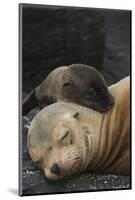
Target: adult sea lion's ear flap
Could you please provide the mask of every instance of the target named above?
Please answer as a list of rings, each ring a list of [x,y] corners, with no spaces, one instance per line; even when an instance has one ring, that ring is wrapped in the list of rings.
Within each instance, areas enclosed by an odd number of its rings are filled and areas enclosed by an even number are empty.
[[[77,112],[76,111],[73,115],[73,119],[74,118],[78,119],[80,114]]]

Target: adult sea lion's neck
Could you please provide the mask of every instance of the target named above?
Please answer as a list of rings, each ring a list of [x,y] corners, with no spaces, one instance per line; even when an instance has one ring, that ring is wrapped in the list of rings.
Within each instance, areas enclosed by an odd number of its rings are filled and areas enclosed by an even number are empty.
[[[91,158],[90,157],[89,162],[88,169],[92,171],[96,171],[99,167],[101,160],[102,155],[104,155],[106,150],[106,138],[107,140],[106,136],[107,132],[105,130],[104,132],[107,121],[107,115],[105,113],[101,115],[102,116],[97,118],[98,122],[98,126],[96,126],[94,127],[95,131],[94,135],[88,135],[89,143],[89,147],[90,145],[89,149],[91,150],[90,154]]]
[[[97,165],[98,161],[100,158],[99,152],[101,152],[101,154],[103,150],[104,136],[102,137],[104,126],[106,119],[106,114],[102,114],[93,110],[91,110],[87,116],[80,119],[80,123],[83,130],[84,135],[84,139],[85,145],[84,143],[85,149],[85,169],[91,170],[95,169],[96,165]]]

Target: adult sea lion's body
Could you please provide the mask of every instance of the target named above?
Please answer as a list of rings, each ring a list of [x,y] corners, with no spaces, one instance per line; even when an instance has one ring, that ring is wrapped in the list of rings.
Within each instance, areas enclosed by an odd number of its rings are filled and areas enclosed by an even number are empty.
[[[29,152],[33,161],[38,163],[44,172],[47,178],[54,180],[60,179],[70,175],[88,170],[91,171],[102,172],[123,175],[130,175],[130,79],[127,77],[109,88],[110,91],[115,100],[115,104],[111,110],[104,114],[95,111],[79,105],[71,103],[67,103],[61,102],[53,104],[45,108],[36,115],[31,124],[28,135]]]
[[[23,115],[27,114],[31,109],[37,105],[39,105],[41,109],[50,104],[61,101],[72,102],[89,107],[98,111],[101,112],[107,111],[113,103],[113,99],[109,93],[107,86],[104,79],[100,73],[94,68],[93,67],[82,64],[72,64],[72,65],[60,67],[52,71],[43,82],[28,95],[25,99],[23,103]]]

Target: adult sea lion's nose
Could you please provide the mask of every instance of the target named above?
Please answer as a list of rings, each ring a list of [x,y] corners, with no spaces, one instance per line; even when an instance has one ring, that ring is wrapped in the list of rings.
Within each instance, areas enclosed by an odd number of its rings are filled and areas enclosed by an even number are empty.
[[[51,168],[51,172],[59,175],[60,173],[60,169],[58,164],[56,163],[54,163]]]

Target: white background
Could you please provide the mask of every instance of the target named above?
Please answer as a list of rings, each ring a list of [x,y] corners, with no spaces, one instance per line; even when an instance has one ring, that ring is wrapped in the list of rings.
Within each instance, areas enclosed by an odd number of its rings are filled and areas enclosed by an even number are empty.
[[[18,121],[18,58],[18,3],[35,3],[55,5],[60,5],[81,6],[103,8],[130,9],[132,9],[133,15],[133,37],[135,34],[135,24],[134,15],[135,9],[134,0],[94,0],[83,0],[79,1],[71,0],[58,0],[60,1],[52,0],[44,0],[40,1],[36,0],[30,1],[6,0],[2,0],[0,4],[0,199],[5,199],[7,198],[11,200],[21,198],[17,196],[18,186]],[[132,177],[133,185],[133,190],[121,191],[95,192],[89,193],[65,194],[55,195],[23,197],[23,198],[36,199],[34,198],[43,199],[69,199],[79,199],[77,198],[86,199],[102,199],[106,200],[116,199],[123,200],[132,199],[135,194],[135,175],[134,171],[135,161],[135,154],[134,156],[135,148],[135,135],[134,131],[135,129],[135,125],[132,124],[132,132],[133,148],[132,152],[133,156],[133,179]],[[135,63],[133,59],[132,67],[133,75],[133,85],[135,85],[134,74],[135,74],[134,65]],[[132,40],[133,46],[133,50],[135,49],[134,42],[134,36]],[[135,111],[135,106],[132,104],[132,110]],[[133,117],[133,122],[134,124],[134,115]],[[134,50],[133,52],[133,58],[134,56]],[[133,98],[133,103],[135,100]]]

